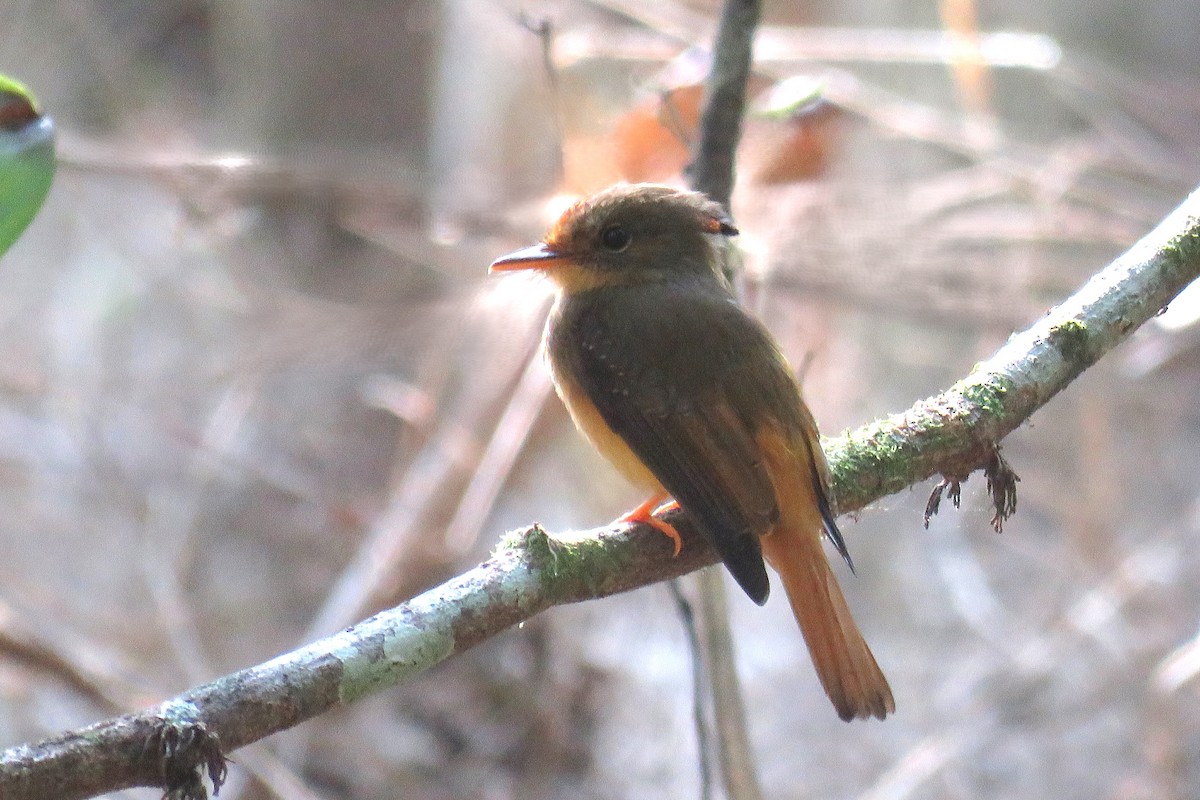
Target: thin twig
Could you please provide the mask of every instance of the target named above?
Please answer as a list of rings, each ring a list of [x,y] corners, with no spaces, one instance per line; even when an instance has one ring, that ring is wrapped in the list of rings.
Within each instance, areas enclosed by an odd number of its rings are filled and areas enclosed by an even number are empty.
[[[446,550],[455,556],[465,555],[478,543],[480,533],[517,459],[522,453],[537,420],[541,415],[553,393],[552,385],[539,348],[527,355],[526,365],[507,405],[497,420],[490,439],[446,529],[444,540]]]
[[[557,165],[559,179],[563,178],[566,167],[563,148],[566,142],[566,127],[564,121],[568,118],[565,111],[559,75],[553,56],[555,32],[553,24],[549,18],[533,16],[523,11],[517,16],[520,25],[534,35],[538,37],[541,49],[541,60],[551,107],[553,111],[552,116],[559,144],[560,158]]]
[[[668,584],[684,629],[688,644],[693,676],[692,692],[693,708],[693,722],[696,733],[700,770],[701,800],[710,800],[713,796],[713,771],[711,753],[711,737],[708,722],[708,699],[711,695],[706,677],[705,662],[693,605],[683,593],[679,580],[670,580]]]
[[[700,586],[701,618],[703,622],[707,670],[713,689],[713,712],[716,725],[722,776],[729,800],[759,800],[763,797],[746,723],[747,716],[736,666],[723,572],[715,569],[701,570],[697,577]]]
[[[761,10],[758,0],[726,0],[713,52],[713,62],[706,84],[705,106],[701,117],[698,147],[688,171],[692,188],[702,192],[728,209],[734,182],[734,158],[741,133],[748,79],[750,72],[753,38]]]
[[[668,519],[684,537],[683,551],[673,559],[668,540],[648,525],[598,530],[556,539],[536,526],[506,539],[491,560],[433,590],[339,633],[255,667],[213,681],[150,710],[113,719],[34,744],[15,747],[0,755],[0,795],[7,800],[75,799],[135,786],[158,786],[202,768],[217,778],[223,777],[223,754],[414,676],[553,605],[606,596],[690,572],[718,559],[679,513]],[[937,473],[964,476],[987,461],[1000,439],[1163,308],[1185,286],[1200,275],[1200,194],[1198,190],[1135,246],[1064,302],[941,395],[920,402],[906,412],[868,425],[826,443],[843,514]],[[196,796],[197,778],[186,786]]]
[[[694,159],[689,168],[692,188],[703,192],[729,209],[735,178],[736,150],[741,137],[755,33],[761,13],[759,0],[726,0],[714,45]],[[741,686],[737,674],[733,641],[721,572],[705,571],[698,576],[699,618],[705,635],[702,640],[705,657],[695,672],[706,671],[711,688],[712,706],[722,780],[729,800],[759,800],[762,794],[750,743]]]
[[[479,428],[493,411],[489,404],[473,397],[465,406],[462,414],[446,414],[438,428],[415,457],[389,499],[386,509],[375,522],[369,535],[358,548],[354,557],[337,579],[332,590],[309,626],[306,638],[324,635],[345,625],[383,603],[381,596],[399,582],[394,569],[408,558],[433,508],[445,499],[447,490],[458,487],[463,474],[476,474],[483,452],[473,453],[468,463],[450,456],[467,435],[463,432]],[[522,364],[532,357],[540,340],[540,326],[530,322]],[[515,369],[511,381],[526,380]],[[530,314],[531,321],[540,319],[540,309]],[[505,385],[511,376],[505,375]]]

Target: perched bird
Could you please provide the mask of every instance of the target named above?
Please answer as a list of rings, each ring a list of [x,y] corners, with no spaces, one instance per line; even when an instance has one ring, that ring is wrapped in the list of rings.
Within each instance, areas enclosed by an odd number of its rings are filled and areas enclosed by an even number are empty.
[[[52,120],[38,111],[32,94],[19,82],[0,74],[0,256],[9,248],[41,208],[50,188],[55,170],[55,129]]]
[[[545,347],[557,391],[581,432],[626,478],[649,494],[649,499],[621,519],[648,522],[680,543],[676,530],[652,514],[670,496],[717,551],[736,581],[757,604],[765,603],[770,589],[763,558],[779,573],[822,684],[842,719],[884,717],[895,709],[891,690],[853,618],[819,540],[824,533],[849,563],[849,556],[831,510],[828,470],[813,417],[803,401],[791,369],[767,330],[738,305],[719,267],[719,237],[737,234],[720,206],[700,194],[652,184],[616,185],[567,209],[541,243],[495,260],[491,272],[534,269],[553,279],[559,292],[545,330]]]

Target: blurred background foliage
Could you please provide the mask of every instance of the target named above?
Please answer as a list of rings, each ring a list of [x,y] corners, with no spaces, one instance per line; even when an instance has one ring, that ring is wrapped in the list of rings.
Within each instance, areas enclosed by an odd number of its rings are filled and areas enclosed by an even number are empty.
[[[574,434],[535,354],[548,293],[539,283],[486,277],[490,258],[536,239],[566,197],[624,179],[678,180],[700,95],[696,85],[718,9],[710,0],[491,2],[2,0],[0,70],[29,83],[61,129],[59,177],[43,212],[0,266],[0,745],[15,744],[156,702],[198,682],[265,659],[436,583],[484,558],[503,530],[537,519],[552,529],[599,525],[630,505],[634,496]],[[1192,2],[782,2],[768,2],[734,205],[746,254],[745,295],[803,369],[809,402],[827,433],[900,409],[950,383],[1141,235],[1193,187],[1200,172],[1200,6]],[[860,573],[843,579],[851,604],[895,690],[899,714],[882,724],[841,724],[822,696],[781,593],[763,610],[736,596],[733,615],[753,737],[768,797],[1193,799],[1200,791],[1200,558],[1193,544],[1200,529],[1200,334],[1182,300],[1007,440],[1007,458],[1022,477],[1019,514],[996,536],[977,479],[966,486],[963,509],[920,526],[927,486],[885,500],[844,527]],[[222,798],[622,798],[699,796],[688,655],[669,593],[660,585],[604,602],[554,610],[413,682],[240,752]]]

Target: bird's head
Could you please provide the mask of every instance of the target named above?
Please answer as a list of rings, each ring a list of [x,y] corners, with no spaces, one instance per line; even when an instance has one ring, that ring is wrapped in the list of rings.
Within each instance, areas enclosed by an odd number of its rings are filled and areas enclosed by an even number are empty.
[[[653,184],[619,184],[578,202],[565,211],[540,244],[525,248],[493,261],[491,272],[533,269],[543,272],[569,293],[604,286],[667,281],[686,275],[718,275],[712,236],[738,234],[720,206],[699,193]]]

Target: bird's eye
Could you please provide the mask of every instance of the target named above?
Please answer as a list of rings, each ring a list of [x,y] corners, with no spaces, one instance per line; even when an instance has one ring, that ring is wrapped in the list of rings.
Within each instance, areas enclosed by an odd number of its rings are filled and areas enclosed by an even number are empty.
[[[601,243],[607,249],[613,252],[622,252],[631,244],[632,237],[625,229],[618,225],[614,225],[605,229],[601,234]]]

